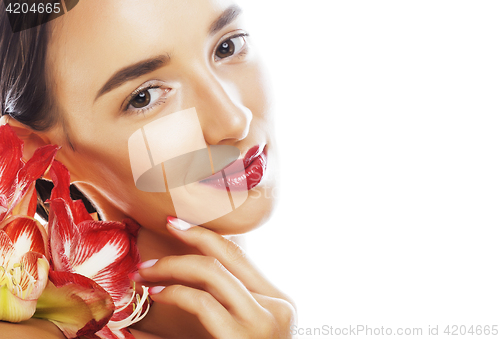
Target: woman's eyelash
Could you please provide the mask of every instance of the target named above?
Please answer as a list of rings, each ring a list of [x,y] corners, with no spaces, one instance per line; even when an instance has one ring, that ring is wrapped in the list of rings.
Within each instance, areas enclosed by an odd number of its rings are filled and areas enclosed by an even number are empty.
[[[163,86],[156,84],[149,84],[133,91],[125,101],[124,110],[126,112],[132,112],[141,114],[145,114],[150,110],[163,103],[167,100],[162,96],[155,101],[148,105],[142,108],[131,109],[132,101],[136,99],[139,94],[143,93],[152,89],[161,89]],[[232,57],[241,57],[245,56],[248,52],[248,44],[246,40],[244,40],[244,44],[240,50],[230,56],[223,58],[219,57],[220,60]],[[250,35],[247,33],[239,33],[234,35],[227,38],[219,44],[217,46],[216,50],[225,42],[242,37],[247,37]]]
[[[160,88],[161,86],[153,84],[148,84],[147,86],[138,88],[133,92],[131,94],[128,99],[128,104],[138,95],[142,92],[152,89]]]
[[[250,35],[247,33],[240,33],[236,34],[232,36],[231,36],[224,40],[224,41],[240,37],[247,37]]]
[[[148,91],[152,89],[161,89],[163,86],[156,84],[149,84],[139,88],[132,92],[127,99],[124,107],[124,111],[127,112],[140,113],[144,114],[158,105],[165,102],[165,98],[162,96],[155,101],[151,103],[145,107],[141,108],[131,109],[132,101],[136,99],[139,94]]]
[[[146,107],[134,110],[133,112],[137,114],[142,114],[144,115],[149,111],[153,109],[157,106],[162,104],[166,102],[167,101],[163,98],[160,99]]]
[[[219,44],[217,46],[215,50],[215,52],[216,52],[219,47],[225,42],[230,41],[237,38],[244,37],[248,37],[251,35],[248,33],[239,33],[225,39]],[[230,57],[234,56],[238,56],[241,57],[247,54],[248,52],[248,43],[246,39],[244,39],[244,44],[242,48],[236,53],[230,56]],[[217,60],[227,59],[218,57],[215,54],[217,53],[214,53],[216,60]]]

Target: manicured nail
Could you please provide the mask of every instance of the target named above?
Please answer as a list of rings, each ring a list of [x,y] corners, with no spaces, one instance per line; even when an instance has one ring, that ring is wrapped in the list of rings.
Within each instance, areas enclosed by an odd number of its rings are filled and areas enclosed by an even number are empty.
[[[191,225],[188,223],[180,219],[179,219],[169,216],[167,219],[168,223],[178,230],[185,231],[193,227],[193,225]]]
[[[149,293],[149,294],[154,295],[154,294],[158,294],[159,293],[165,289],[165,286],[155,286],[148,289]]]
[[[145,281],[142,277],[138,272],[133,272],[128,274],[129,279],[134,281],[137,282],[145,282]]]
[[[139,269],[149,268],[150,267],[154,265],[158,260],[159,259],[152,259],[138,264],[137,267]]]

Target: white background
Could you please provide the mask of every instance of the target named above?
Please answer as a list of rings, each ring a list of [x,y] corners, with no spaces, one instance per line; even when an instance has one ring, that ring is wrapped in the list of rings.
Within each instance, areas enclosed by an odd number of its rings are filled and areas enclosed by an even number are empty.
[[[293,297],[298,306],[298,324],[300,328],[328,326],[339,327],[365,325],[374,328],[422,327],[425,335],[429,326],[439,325],[440,338],[446,325],[500,325],[500,253],[499,238],[500,214],[500,1],[339,1],[327,0],[291,1],[247,0],[242,3],[252,26],[251,37],[265,58],[273,80],[277,105],[277,128],[281,165],[280,203],[269,223],[248,235],[247,248],[252,259],[275,284]]]

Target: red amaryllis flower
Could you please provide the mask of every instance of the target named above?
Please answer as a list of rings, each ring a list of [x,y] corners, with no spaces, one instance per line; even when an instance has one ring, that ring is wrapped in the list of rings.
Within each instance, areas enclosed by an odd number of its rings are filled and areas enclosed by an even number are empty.
[[[92,280],[81,275],[67,272],[55,272],[50,269],[47,286],[38,300],[34,317],[46,319],[57,325],[67,338],[76,338],[82,336],[92,335],[106,324],[112,316],[114,310],[114,306],[111,297],[105,290]]]
[[[100,331],[96,335],[102,338],[120,338],[133,337],[126,327],[142,318],[143,314],[143,306],[147,296],[139,297],[133,310],[130,304],[133,298],[137,296],[131,288],[128,273],[135,271],[140,259],[136,244],[136,238],[140,226],[131,219],[126,219],[122,222],[94,220],[86,210],[81,200],[73,201],[69,192],[70,178],[68,170],[60,163],[55,160],[50,170],[50,174],[54,184],[50,201],[49,226],[49,238],[50,256],[54,271],[75,274],[91,279],[106,291],[111,297],[116,310],[110,322]],[[99,329],[97,322],[93,330]]]
[[[108,338],[133,337],[125,327],[140,319],[146,298],[138,298],[135,310],[130,304],[136,293],[131,293],[127,274],[134,270],[139,260],[135,242],[139,226],[131,220],[126,220],[122,223],[93,221],[81,201],[72,201],[69,194],[69,173],[63,165],[53,161],[59,146],[49,145],[39,148],[26,163],[23,159],[23,143],[9,125],[0,126],[0,251],[2,255],[0,259],[0,320],[15,322],[30,319],[36,307],[35,317],[48,319],[57,325],[69,339],[80,336]],[[34,217],[36,210],[35,181],[45,173],[52,163],[58,168],[50,173],[56,186],[53,192],[49,216],[50,232],[50,252],[48,246],[49,240],[45,229]],[[47,258],[50,254],[52,261],[50,270]]]
[[[44,239],[45,231],[36,220],[28,217],[14,217],[0,232],[0,251],[2,255],[0,259],[0,319],[12,322],[17,322],[31,318],[35,311],[37,300],[46,286],[48,277],[49,264],[45,256],[45,246]]]
[[[36,211],[36,195],[34,187],[36,179],[40,178],[47,170],[53,160],[58,147],[53,145],[44,146],[36,150],[31,159],[27,163],[22,159],[23,153],[23,142],[17,136],[9,125],[2,125],[0,129],[0,275],[0,320],[17,322],[31,318],[35,310],[38,298],[46,286],[49,264],[46,258],[47,252],[47,235],[45,230],[39,222],[32,218]]]
[[[0,259],[0,320],[16,322],[32,318],[36,308],[38,316],[49,315],[52,321],[60,321],[62,317],[70,315],[75,333],[85,333],[88,323],[95,324],[97,319],[104,319],[99,328],[102,328],[112,315],[113,307],[110,295],[100,287],[81,281],[68,287],[51,273],[52,282],[48,282],[49,264],[46,258],[48,254],[48,239],[46,229],[33,217],[36,212],[36,200],[35,181],[45,173],[51,164],[59,147],[54,145],[49,145],[38,148],[26,163],[23,159],[23,143],[8,124],[0,128],[0,251],[2,255]],[[55,285],[62,287],[54,293]],[[111,306],[106,307],[106,298]],[[57,308],[51,308],[55,303]]]
[[[55,145],[48,145],[38,148],[30,159],[25,163],[22,158],[23,154],[23,142],[17,136],[13,130],[9,125],[0,126],[0,222],[5,221],[6,218],[12,214],[21,214],[33,217],[36,211],[36,196],[34,188],[35,182],[38,179],[45,173],[51,164],[59,147]],[[13,212],[14,208],[19,205],[24,207]],[[5,225],[0,223],[0,228]]]

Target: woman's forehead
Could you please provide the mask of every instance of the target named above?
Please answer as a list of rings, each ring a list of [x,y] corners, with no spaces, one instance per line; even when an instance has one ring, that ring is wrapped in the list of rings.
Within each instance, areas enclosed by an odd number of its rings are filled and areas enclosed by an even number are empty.
[[[110,28],[112,32],[130,27],[143,26],[148,27],[155,25],[168,26],[168,24],[176,26],[182,25],[188,27],[188,24],[203,24],[204,19],[209,20],[211,16],[215,15],[234,3],[232,0],[87,0],[79,2],[75,8],[56,21],[64,24],[69,32],[75,29],[79,31],[90,32],[98,31],[101,33],[107,33]]]
[[[175,45],[187,39],[196,39],[201,31],[208,30],[210,25],[217,16],[234,3],[228,0],[106,0],[86,0],[80,2],[76,7],[61,18],[60,22],[54,25],[53,43],[63,48],[65,53],[74,53],[80,56],[83,51],[85,55],[97,53],[103,57],[102,53],[111,50],[113,54],[131,52],[141,47],[151,50],[159,47],[158,43]]]
[[[73,10],[54,22],[48,52],[48,66],[57,84],[57,93],[59,100],[65,101],[65,96],[71,95],[73,103],[76,99],[75,95],[80,96],[79,100],[80,104],[90,104],[90,96],[95,96],[99,88],[119,69],[152,57],[167,55],[174,61],[176,54],[186,53],[199,54],[200,46],[204,46],[216,22],[228,8],[235,8],[236,4],[229,0],[86,0],[80,2]]]

